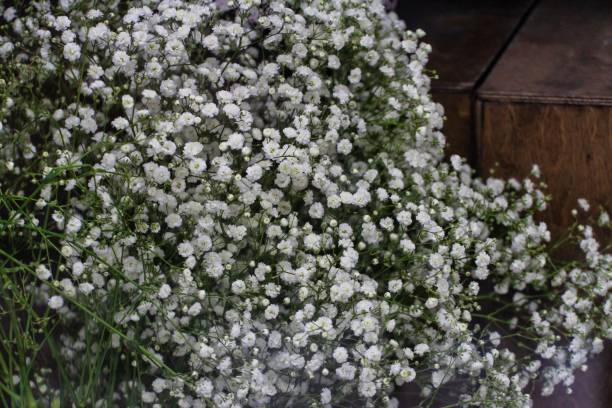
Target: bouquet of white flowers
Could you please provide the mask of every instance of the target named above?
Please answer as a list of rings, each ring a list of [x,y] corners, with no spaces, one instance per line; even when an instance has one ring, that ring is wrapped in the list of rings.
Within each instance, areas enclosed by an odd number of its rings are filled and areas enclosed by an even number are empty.
[[[534,222],[533,214],[546,207],[546,197],[532,180],[479,179],[458,155],[444,161],[443,108],[431,100],[426,65],[430,46],[420,41],[423,31],[410,31],[377,0],[132,0],[128,1],[44,0],[3,5],[0,27],[0,233],[1,303],[6,341],[0,362],[1,398],[25,407],[36,402],[52,406],[259,407],[397,407],[394,390],[410,382],[419,392],[418,406],[430,406],[445,385],[454,406],[528,407],[530,384],[541,383],[546,394],[559,384],[571,387],[574,372],[611,337],[611,256],[600,251],[591,227],[577,223],[567,236],[584,251],[585,262],[559,263],[548,254],[550,235],[545,224]]]

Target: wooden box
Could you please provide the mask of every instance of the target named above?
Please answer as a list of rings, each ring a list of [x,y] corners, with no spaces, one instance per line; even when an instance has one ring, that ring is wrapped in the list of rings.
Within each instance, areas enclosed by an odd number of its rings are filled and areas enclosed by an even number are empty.
[[[397,15],[406,22],[407,28],[414,30],[421,27],[426,33],[425,42],[431,44],[433,49],[428,67],[436,72],[439,78],[432,81],[432,92],[434,100],[444,106],[446,119],[444,131],[448,141],[448,155],[456,153],[468,159],[471,164],[475,164],[474,120],[474,101],[475,91],[534,3],[534,0],[516,0],[511,2],[484,0],[454,1],[443,0],[406,0],[398,2],[396,9]]]
[[[612,202],[612,1],[579,2],[568,0],[542,0],[478,90],[477,159],[478,167],[483,175],[499,162],[498,174],[507,177],[528,175],[533,163],[538,163],[554,200],[545,217],[555,234],[572,223],[571,209],[577,208],[576,199],[586,197],[594,207],[601,205],[608,208]]]
[[[529,175],[533,163],[538,163],[553,199],[550,207],[543,216],[555,236],[574,221],[570,211],[577,207],[577,198],[587,198],[594,209],[600,205],[612,209],[612,1],[599,1],[541,0],[478,90],[476,122],[477,165],[481,174],[485,174],[498,163],[496,174],[505,177],[520,177]],[[562,388],[551,397],[543,398],[535,395],[534,408],[612,408],[612,355],[609,346],[605,352],[591,360],[587,373],[577,373],[572,395],[566,395]],[[610,243],[610,234],[598,231],[600,240]]]
[[[444,106],[447,118],[444,131],[449,143],[449,152],[464,155],[484,176],[498,163],[497,176],[520,177],[528,175],[534,162],[539,164],[554,200],[544,218],[556,235],[572,221],[571,212],[580,196],[589,199],[593,207],[600,205],[612,209],[612,2],[600,0],[582,2],[566,0],[514,1],[477,0],[455,1],[446,0],[416,1],[398,1],[397,12],[410,29],[423,28],[427,34],[424,40],[433,46],[429,67],[440,76],[432,82],[433,99]],[[559,387],[552,397],[544,398],[535,395],[534,408],[612,408],[612,354],[609,349],[591,362],[587,373],[577,373],[572,396]],[[414,397],[408,389],[400,393],[403,406],[413,406]],[[611,236],[601,237],[608,242]]]

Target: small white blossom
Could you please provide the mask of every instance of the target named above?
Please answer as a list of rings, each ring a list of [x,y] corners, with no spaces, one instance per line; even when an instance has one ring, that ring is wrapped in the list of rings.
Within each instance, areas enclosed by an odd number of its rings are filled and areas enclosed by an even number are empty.
[[[48,268],[44,265],[38,265],[36,269],[36,275],[39,279],[43,280],[47,280],[51,277],[51,273]]]
[[[161,299],[165,299],[169,297],[171,293],[171,287],[167,284],[163,284],[160,288],[158,292],[158,297]]]
[[[267,320],[269,320],[276,319],[279,313],[279,307],[273,304],[268,306],[265,310],[264,315]]]
[[[63,54],[65,58],[69,61],[74,62],[80,59],[81,53],[81,49],[79,45],[75,43],[69,43],[64,46]]]
[[[49,298],[48,303],[49,308],[54,309],[60,309],[64,304],[64,299],[60,296],[54,295]]]

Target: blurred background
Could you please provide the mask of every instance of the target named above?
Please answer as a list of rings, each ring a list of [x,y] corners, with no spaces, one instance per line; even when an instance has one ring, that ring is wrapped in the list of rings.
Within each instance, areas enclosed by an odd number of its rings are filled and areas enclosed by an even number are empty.
[[[467,158],[481,176],[522,177],[528,176],[534,163],[538,164],[553,200],[541,218],[548,223],[554,238],[575,221],[571,214],[578,198],[587,198],[595,211],[600,207],[612,210],[612,0],[397,0],[386,2],[406,23],[408,29],[422,28],[426,33],[425,41],[433,46],[429,67],[438,74],[432,82],[433,98],[445,107],[446,120],[444,132],[448,141],[448,154],[457,153]],[[552,397],[543,398],[534,393],[536,408],[612,408],[612,348],[609,343],[606,350],[590,363],[587,373],[577,373],[571,396],[560,386]],[[612,238],[609,233],[597,231],[600,242],[610,243]],[[403,407],[410,407],[410,391],[403,395]],[[569,249],[560,257],[571,257],[573,253]]]

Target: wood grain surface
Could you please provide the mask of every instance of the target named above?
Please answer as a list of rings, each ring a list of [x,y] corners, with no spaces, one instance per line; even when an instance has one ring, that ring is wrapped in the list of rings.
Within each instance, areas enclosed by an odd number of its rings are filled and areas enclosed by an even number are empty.
[[[534,162],[539,164],[553,201],[541,218],[547,222],[554,236],[558,236],[573,220],[571,210],[576,207],[577,198],[587,198],[593,207],[600,205],[612,210],[612,108],[600,106],[582,106],[528,103],[484,101],[480,103],[480,120],[477,132],[477,156],[479,171],[484,174],[497,165],[496,175],[507,177],[520,177],[528,175]],[[584,373],[577,373],[573,393],[569,395],[561,388],[557,389],[553,396],[545,398],[535,395],[534,408],[612,408],[612,353],[608,344],[607,349],[589,363],[590,369]],[[610,234],[597,231],[599,240],[610,243]],[[575,252],[570,252],[568,256],[574,256]]]
[[[612,0],[541,0],[501,57],[478,92],[481,99],[514,100],[549,103],[597,105],[612,105]]]
[[[439,78],[431,83],[433,91],[448,90],[473,90],[509,39],[522,18],[532,5],[535,0],[519,0],[507,1],[485,0],[399,0],[395,11],[406,23],[408,29],[422,28],[426,33],[425,41],[432,45],[433,49],[428,67],[438,72]]]
[[[593,207],[601,205],[612,212],[612,0],[522,0],[518,1],[474,0],[459,1],[445,0],[399,0],[397,14],[405,20],[409,29],[423,28],[427,34],[425,38],[433,47],[429,65],[440,77],[432,81],[433,99],[444,106],[447,119],[444,132],[447,137],[450,153],[458,153],[469,159],[481,175],[487,175],[493,168],[500,177],[523,177],[528,175],[534,163],[539,164],[553,201],[542,217],[556,236],[574,221],[570,211],[577,207],[577,198],[587,198]],[[559,387],[551,397],[534,396],[534,408],[612,408],[612,351],[609,344],[605,351],[589,362],[589,371],[577,373],[572,395]],[[399,390],[403,407],[412,407],[417,400],[414,389]],[[600,240],[609,244],[611,237],[598,232]]]
[[[446,120],[444,126],[444,133],[447,138],[446,156],[449,157],[453,154],[457,154],[468,159],[471,164],[475,165],[475,145],[473,140],[472,117],[472,96],[466,92],[459,92],[433,91],[432,96],[434,101],[441,104],[444,108]]]
[[[581,2],[565,0],[541,0],[477,91],[476,126],[477,166],[481,174],[486,174],[497,165],[496,174],[505,177],[521,177],[528,174],[533,163],[538,163],[553,199],[550,207],[543,216],[556,237],[574,221],[570,211],[577,207],[576,200],[583,197],[588,199],[593,207],[602,206],[612,211],[612,2],[599,0]],[[552,397],[542,397],[534,392],[534,408],[612,408],[612,351],[609,343],[605,351],[590,361],[588,371],[578,373],[570,395],[558,387]],[[597,231],[599,239],[606,244],[611,242],[610,232]],[[569,250],[565,255],[570,258],[576,253]]]
[[[534,163],[538,164],[553,200],[543,217],[555,235],[573,222],[571,210],[577,207],[577,198],[587,198],[593,206],[601,205],[610,209],[612,197],[612,108],[597,106],[582,106],[484,101],[481,105],[480,125],[477,132],[478,166],[482,175],[498,165],[497,174],[504,177],[522,177],[528,175]]]
[[[573,1],[569,0],[541,0],[478,90],[476,136],[478,168],[483,175],[499,162],[498,174],[504,176],[525,176],[534,162],[539,164],[554,200],[543,218],[556,236],[572,222],[571,209],[576,208],[576,199],[582,197],[587,198],[594,207],[600,205],[612,211],[612,2],[608,0]],[[612,346],[608,344],[605,351],[589,363],[590,369],[584,373],[577,373],[572,395],[568,395],[560,388],[552,396],[547,398],[534,394],[534,408],[612,408]],[[612,238],[609,232],[597,231],[599,240],[605,244],[610,243]],[[568,251],[567,258],[576,253]]]
[[[468,159],[471,165],[475,165],[475,151],[473,119],[475,90],[483,77],[532,5],[535,0],[516,0],[509,2],[486,0],[402,0],[397,2],[395,9],[399,17],[405,21],[408,29],[422,28],[426,33],[425,41],[432,46],[428,68],[436,72],[439,78],[432,80],[432,89],[433,99],[444,106],[446,116],[445,133],[448,143],[447,156],[456,153]]]

